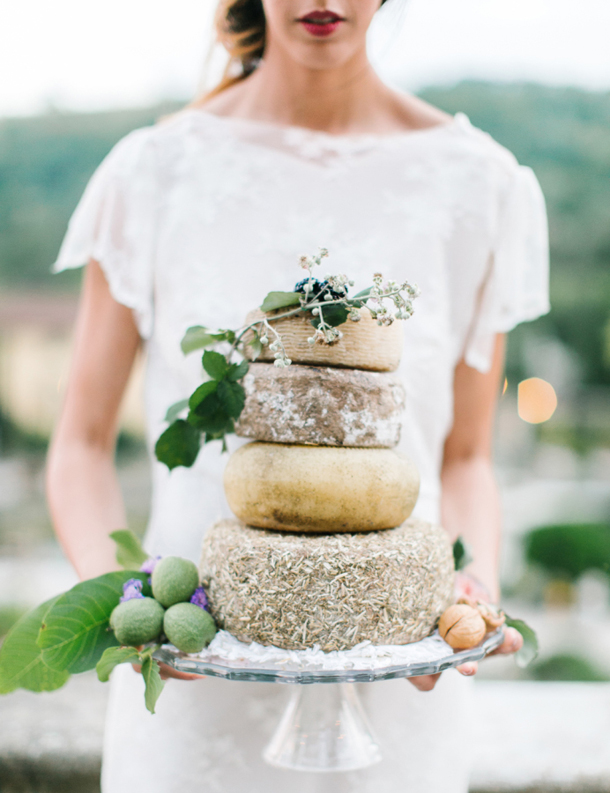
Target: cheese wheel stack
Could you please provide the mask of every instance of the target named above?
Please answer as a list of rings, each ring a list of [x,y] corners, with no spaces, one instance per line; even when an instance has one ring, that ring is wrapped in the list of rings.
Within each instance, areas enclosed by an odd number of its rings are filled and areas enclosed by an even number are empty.
[[[400,379],[389,373],[398,367],[402,346],[402,330],[399,323],[380,327],[365,310],[359,322],[348,321],[341,326],[342,338],[332,345],[307,343],[313,331],[308,317],[298,316],[274,322],[292,365],[281,369],[270,363],[253,363],[244,380],[246,403],[236,427],[236,434],[258,441],[240,448],[230,459],[225,472],[225,492],[232,511],[248,525],[268,529],[303,532],[354,532],[387,529],[401,525],[413,511],[419,488],[418,470],[401,454],[393,450],[400,438],[400,421],[406,398]],[[263,316],[261,311],[248,314],[247,323]],[[264,357],[274,355],[265,346]]]
[[[292,364],[284,369],[271,364],[268,346],[244,379],[246,403],[236,427],[236,434],[253,440],[231,455],[224,476],[226,499],[239,521],[221,521],[208,532],[203,548],[200,571],[216,622],[244,641],[256,641],[292,649],[304,649],[318,643],[324,650],[345,650],[366,639],[379,643],[405,643],[419,640],[430,633],[443,610],[452,602],[454,556],[446,532],[421,521],[408,521],[417,500],[420,479],[415,465],[395,449],[400,437],[400,415],[405,403],[404,389],[396,374],[402,347],[402,323],[379,327],[364,310],[360,322],[347,321],[341,328],[344,336],[333,345],[307,343],[313,332],[308,317],[295,317],[274,322]],[[259,316],[260,312],[249,315],[248,323]]]

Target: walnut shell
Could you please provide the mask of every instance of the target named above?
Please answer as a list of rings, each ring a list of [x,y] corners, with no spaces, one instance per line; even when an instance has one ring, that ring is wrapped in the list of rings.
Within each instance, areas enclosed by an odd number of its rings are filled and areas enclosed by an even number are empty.
[[[479,602],[477,605],[478,610],[486,624],[487,630],[495,630],[505,623],[506,617],[502,611],[488,604]]]
[[[453,649],[462,650],[472,648],[479,644],[487,632],[486,623],[477,609],[467,604],[454,604],[445,610],[440,619],[438,628],[441,636]]]

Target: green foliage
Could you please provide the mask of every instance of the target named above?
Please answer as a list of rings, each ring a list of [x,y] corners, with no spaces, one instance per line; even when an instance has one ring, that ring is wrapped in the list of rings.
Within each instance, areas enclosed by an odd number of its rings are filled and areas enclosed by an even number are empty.
[[[455,570],[458,571],[464,568],[473,561],[473,557],[470,545],[465,542],[462,536],[458,536],[453,545],[453,553]]]
[[[512,618],[505,614],[506,618],[505,626],[513,628],[519,632],[523,639],[523,646],[514,656],[517,666],[522,668],[526,667],[535,659],[538,654],[538,641],[537,636],[534,630],[522,620]]]
[[[202,326],[193,326],[188,328],[181,342],[182,353],[187,354],[196,350],[211,346],[223,341],[233,342],[235,337],[234,331],[228,330],[224,330],[212,331]]]
[[[37,640],[43,620],[52,606],[57,602],[58,597],[44,603],[26,614],[13,625],[0,649],[0,694],[6,694],[18,688],[22,688],[37,692],[55,690],[63,686],[69,677],[69,672],[53,670],[45,664]]]
[[[227,376],[229,365],[225,357],[220,353],[213,351],[207,351],[203,353],[202,364],[204,369],[213,380],[220,381]]]
[[[96,666],[97,675],[100,682],[108,682],[111,673],[117,665],[125,663],[138,663],[140,660],[140,652],[136,649],[132,647],[111,647],[106,649]]]
[[[538,662],[531,667],[530,674],[533,679],[543,681],[586,682],[610,682],[610,677],[598,669],[587,659],[579,656],[568,654],[557,654]]]
[[[348,309],[344,305],[336,304],[332,304],[319,309],[326,324],[332,327],[336,327],[346,322],[349,315]],[[311,321],[312,327],[317,328],[320,326],[321,322],[320,316],[315,316]]]
[[[551,575],[574,581],[588,570],[597,569],[610,574],[610,524],[566,524],[542,527],[532,530],[524,537],[526,561],[541,567]]]
[[[117,546],[116,553],[117,562],[125,569],[132,569],[139,570],[142,564],[149,558],[147,553],[143,549],[139,538],[130,530],[116,530],[109,535],[115,542]]]
[[[191,467],[194,463],[199,452],[201,436],[199,431],[189,422],[179,418],[171,424],[160,436],[155,446],[155,452],[157,459],[165,464],[171,470],[179,466]]]
[[[131,578],[138,578],[144,583],[144,594],[150,594],[147,575],[130,571],[109,573],[80,583],[58,598],[52,605],[44,617],[37,642],[42,651],[42,660],[51,669],[61,672],[80,673],[94,668],[106,649],[117,644],[117,640],[109,629],[109,619],[123,592],[123,584]]]
[[[175,419],[160,437],[155,448],[157,459],[167,465],[170,470],[179,466],[189,467],[193,465],[198,455],[203,432],[205,443],[215,440],[221,440],[225,449],[225,435],[234,432],[234,420],[238,418],[242,411],[245,403],[245,391],[238,381],[244,377],[248,370],[248,364],[245,360],[237,364],[230,364],[225,356],[215,351],[205,350],[202,359],[203,368],[211,378],[196,389],[187,401],[181,401],[168,410],[166,419],[176,416],[188,406],[189,412],[186,419]],[[235,335],[233,331],[222,331],[226,334],[231,333]]]
[[[164,418],[166,422],[173,423],[179,416],[189,405],[189,399],[180,400],[169,407]]]
[[[260,307],[263,312],[269,312],[280,309],[299,305],[300,301],[300,294],[293,292],[289,292],[273,291],[268,293]]]
[[[17,621],[27,612],[25,608],[18,606],[5,606],[0,608],[0,639],[5,636]]]
[[[157,661],[150,656],[147,656],[142,663],[141,673],[145,682],[145,704],[147,709],[153,714],[155,713],[155,705],[163,689],[164,685],[160,675],[160,669]]]

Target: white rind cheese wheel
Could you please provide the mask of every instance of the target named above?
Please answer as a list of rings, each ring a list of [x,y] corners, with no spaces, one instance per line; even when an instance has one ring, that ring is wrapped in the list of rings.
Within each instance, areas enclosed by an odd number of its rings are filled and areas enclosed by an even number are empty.
[[[395,371],[398,367],[402,353],[403,341],[403,327],[401,321],[395,321],[391,326],[379,326],[367,310],[362,309],[359,323],[348,320],[339,327],[344,336],[332,345],[321,343],[309,344],[307,340],[314,332],[309,315],[298,315],[271,323],[281,337],[288,357],[295,363],[313,365],[320,365],[377,371]],[[258,358],[259,362],[273,361],[275,355],[266,345]],[[265,316],[263,312],[257,309],[248,314],[246,320],[248,324]],[[251,358],[252,354],[251,348],[246,346],[246,355]],[[273,340],[272,333],[269,341]]]
[[[296,365],[280,369],[271,364],[253,363],[243,381],[246,394],[245,407],[235,427],[236,435],[269,442],[328,446],[369,447],[395,447],[400,440],[401,416],[405,403],[405,392],[401,382],[394,374]]]
[[[319,645],[323,651],[346,650],[365,640],[377,645],[416,642],[430,634],[443,611],[453,602],[454,566],[451,544],[445,530],[422,521],[410,520],[398,528],[383,532],[318,536],[286,534],[249,528],[233,520],[222,520],[209,530],[203,544],[200,573],[216,623],[242,641],[299,650]]]
[[[411,514],[418,496],[419,476],[416,468],[406,457],[393,450],[302,446],[255,442],[243,446],[230,457],[224,475],[225,492],[230,508],[244,523],[261,528],[301,532],[358,532],[393,528],[402,524]]]

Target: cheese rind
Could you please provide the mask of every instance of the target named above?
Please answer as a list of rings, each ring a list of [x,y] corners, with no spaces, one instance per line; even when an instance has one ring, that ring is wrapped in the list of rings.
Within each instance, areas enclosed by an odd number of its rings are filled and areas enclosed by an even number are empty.
[[[230,507],[238,518],[249,525],[261,528],[300,532],[362,532],[393,528],[402,524],[411,514],[417,499],[419,488],[419,477],[416,467],[404,456],[394,450],[303,446],[255,442],[242,447],[229,457],[224,476],[225,493]]]
[[[349,649],[366,640],[378,645],[414,643],[430,634],[443,611],[453,602],[454,561],[449,537],[442,528],[417,520],[410,520],[398,528],[382,532],[317,536],[286,534],[250,528],[234,520],[223,520],[214,525],[207,533],[203,544],[200,573],[216,623],[242,641],[298,650],[310,648],[317,644],[325,651]]]
[[[366,309],[361,309],[361,321],[355,322],[348,320],[338,327],[344,336],[332,345],[321,343],[309,344],[307,340],[314,332],[309,314],[295,316],[273,322],[272,326],[280,335],[287,355],[294,363],[340,367],[378,371],[395,371],[398,367],[403,349],[403,326],[401,321],[395,321],[391,326],[379,326]],[[246,316],[246,324],[251,323],[266,316],[272,317],[273,313],[266,315],[257,308]],[[273,361],[274,353],[267,344],[262,350],[257,360],[264,362]],[[253,360],[252,347],[246,346],[245,350],[246,356]],[[248,333],[244,338],[245,342],[253,337]],[[271,342],[274,335],[269,334]]]
[[[405,390],[399,378],[392,374],[333,368],[295,365],[280,369],[271,364],[253,363],[243,380],[246,396],[245,406],[235,428],[236,435],[268,442],[330,446],[367,447],[395,447],[400,440],[401,416],[405,403]]]

